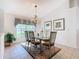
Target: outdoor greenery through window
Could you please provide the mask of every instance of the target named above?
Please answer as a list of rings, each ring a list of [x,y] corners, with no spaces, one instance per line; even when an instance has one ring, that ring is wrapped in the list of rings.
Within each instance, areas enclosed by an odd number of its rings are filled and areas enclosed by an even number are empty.
[[[16,32],[17,30],[16,35],[18,37],[24,37],[25,35],[25,31],[35,31],[35,26],[33,25],[27,25],[23,24],[20,24],[16,25]]]

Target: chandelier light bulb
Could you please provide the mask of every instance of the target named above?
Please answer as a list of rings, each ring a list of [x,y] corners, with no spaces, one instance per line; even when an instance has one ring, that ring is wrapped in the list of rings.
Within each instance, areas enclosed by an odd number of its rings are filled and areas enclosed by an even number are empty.
[[[35,8],[37,8],[37,5],[35,5]]]

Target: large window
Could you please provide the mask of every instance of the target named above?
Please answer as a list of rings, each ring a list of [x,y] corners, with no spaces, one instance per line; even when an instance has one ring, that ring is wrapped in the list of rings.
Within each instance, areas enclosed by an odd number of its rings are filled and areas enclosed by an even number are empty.
[[[33,25],[28,25],[22,24],[18,24],[17,26],[16,24],[16,28],[17,34],[16,32],[17,37],[24,37],[25,35],[25,31],[35,31],[35,26]]]

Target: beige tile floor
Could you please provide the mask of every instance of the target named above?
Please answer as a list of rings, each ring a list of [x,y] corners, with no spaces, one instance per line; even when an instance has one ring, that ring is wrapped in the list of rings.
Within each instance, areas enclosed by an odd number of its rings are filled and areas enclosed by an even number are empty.
[[[32,58],[24,48],[20,45],[13,45],[13,46],[5,48],[4,55],[4,59],[32,59]]]
[[[18,44],[19,45],[14,45],[10,47],[5,48],[4,59],[33,59],[29,54],[22,46]],[[55,45],[61,48],[61,51],[58,53],[53,57],[51,58],[54,59],[79,59],[79,50],[77,49],[75,49],[63,46]]]
[[[62,50],[56,55],[51,59],[79,59],[79,49],[69,48],[71,47],[60,46],[60,47]],[[57,44],[57,46],[58,46],[58,45]]]

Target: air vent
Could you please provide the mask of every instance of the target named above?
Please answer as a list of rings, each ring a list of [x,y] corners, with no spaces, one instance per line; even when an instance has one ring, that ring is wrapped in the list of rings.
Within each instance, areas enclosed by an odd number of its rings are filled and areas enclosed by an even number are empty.
[[[79,0],[77,0],[78,5],[79,7]]]
[[[76,0],[69,0],[69,8],[72,8],[76,6],[75,1]]]

